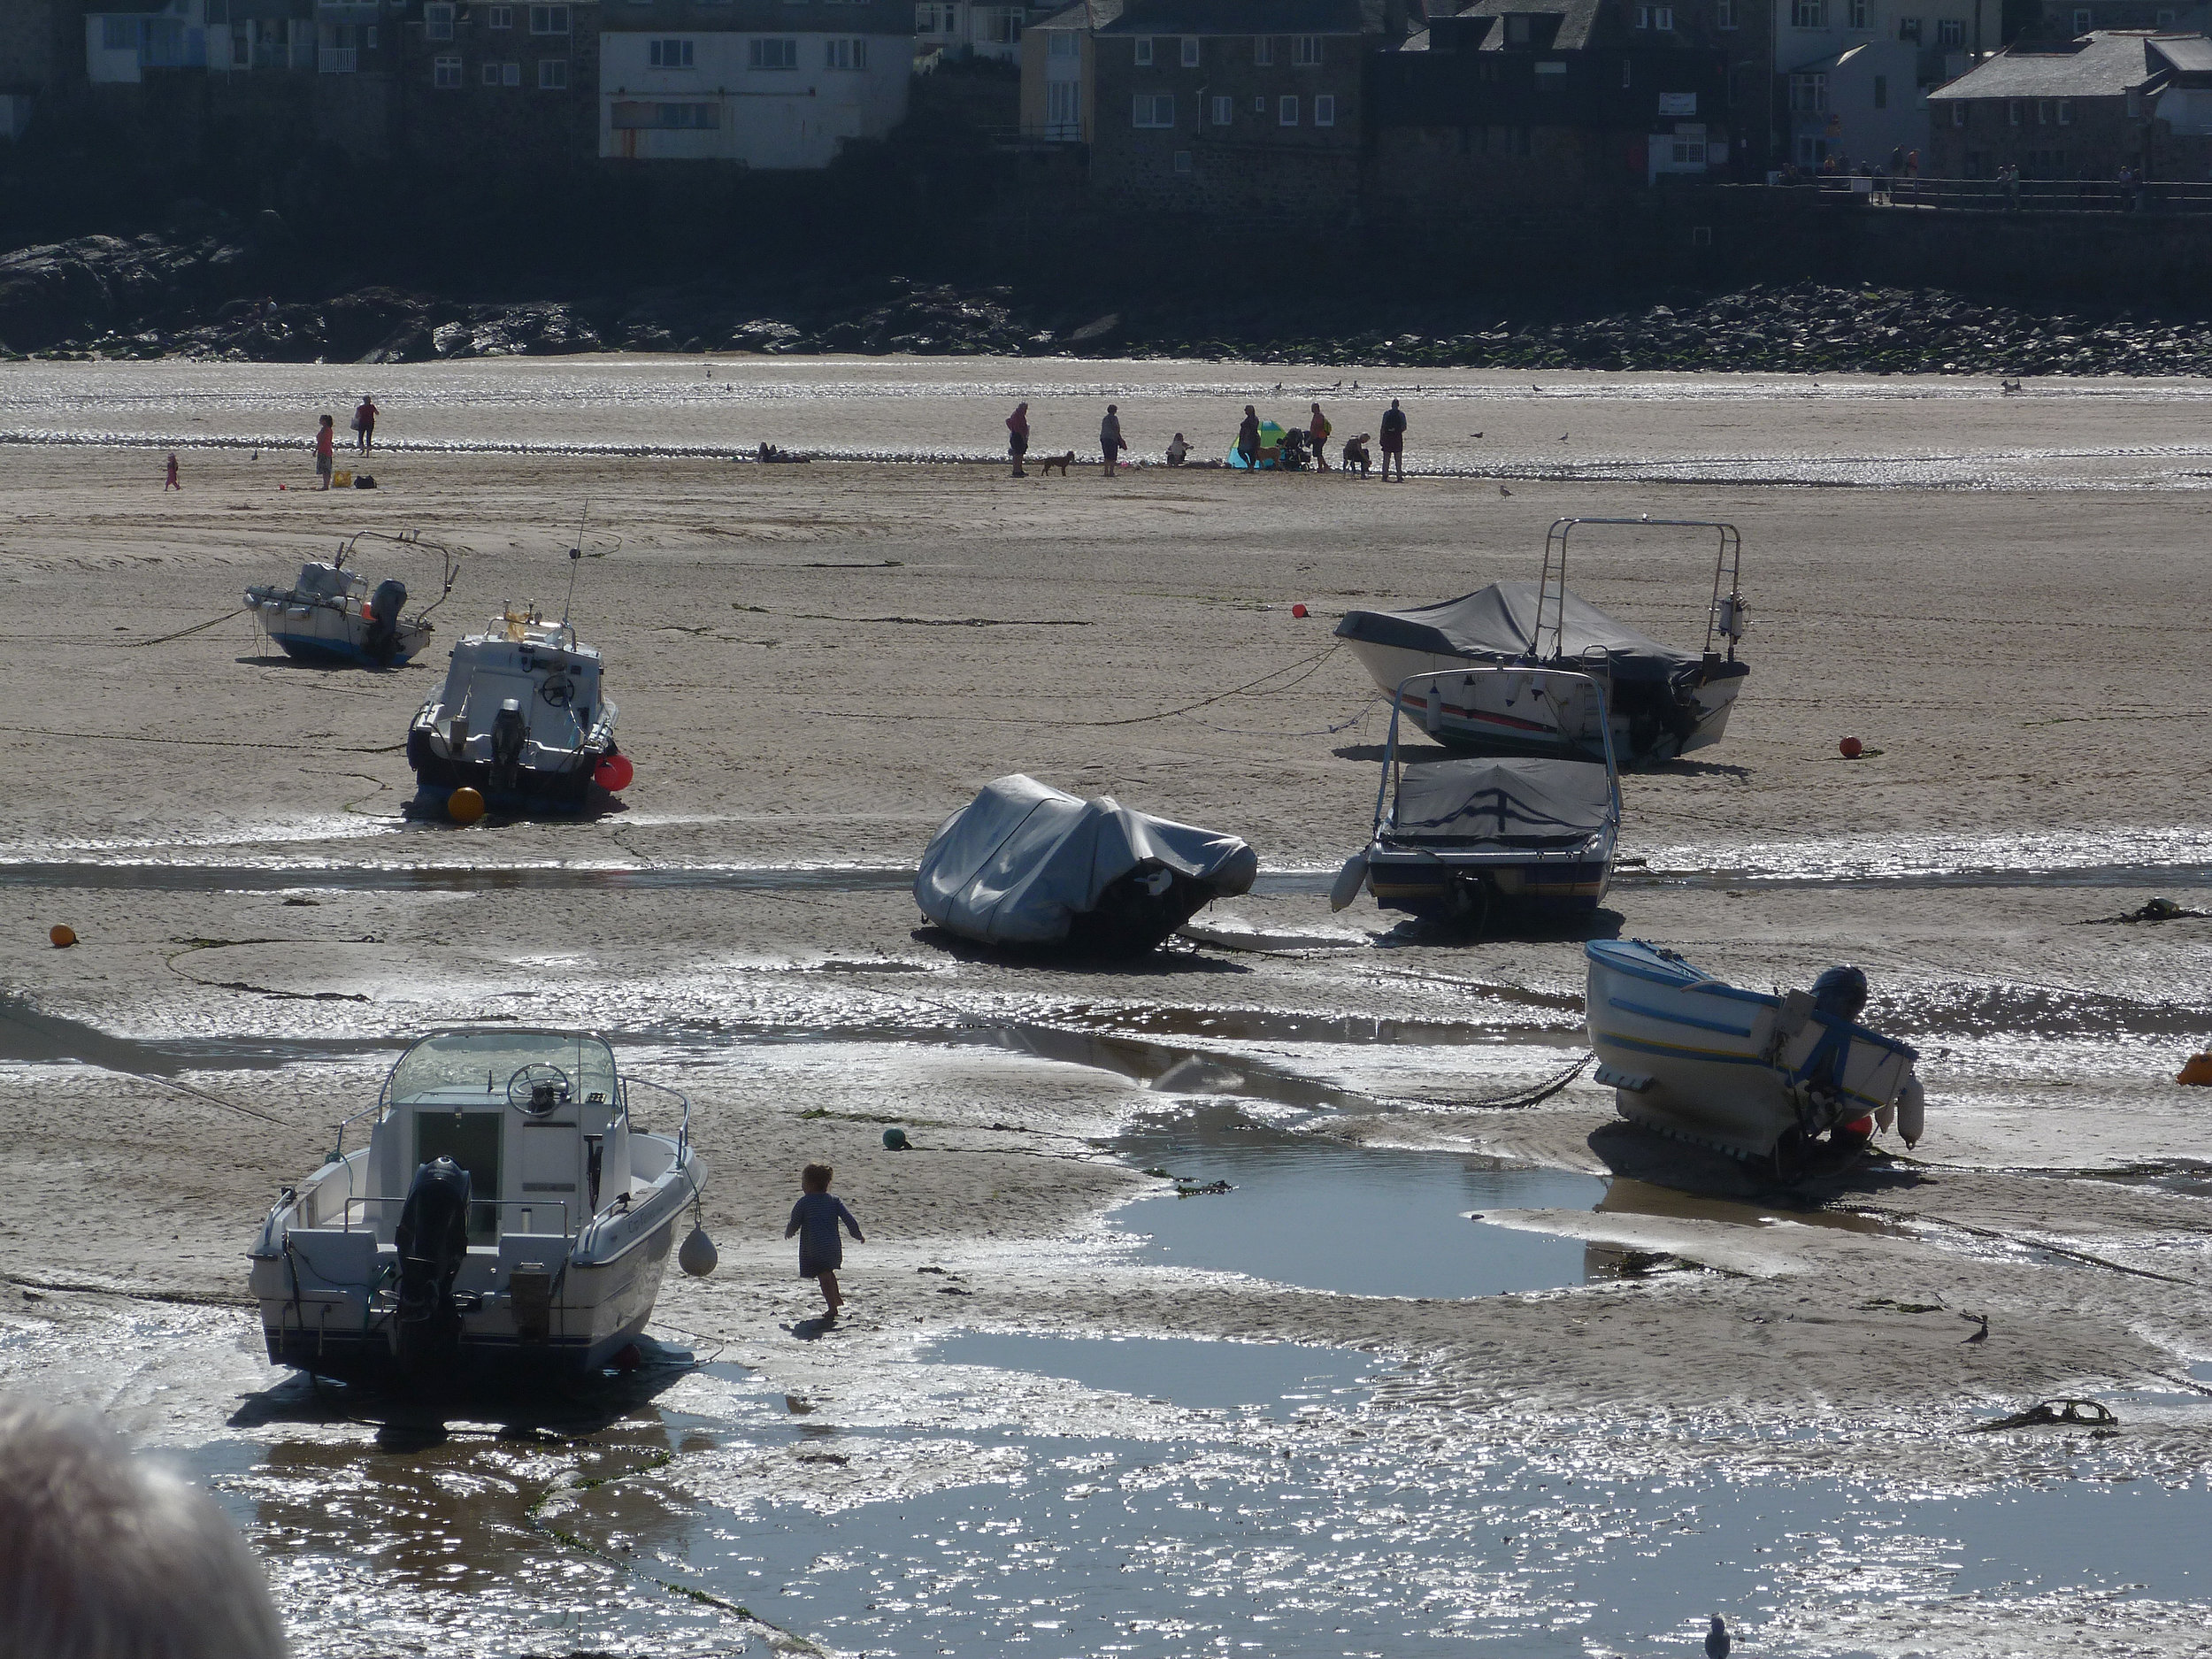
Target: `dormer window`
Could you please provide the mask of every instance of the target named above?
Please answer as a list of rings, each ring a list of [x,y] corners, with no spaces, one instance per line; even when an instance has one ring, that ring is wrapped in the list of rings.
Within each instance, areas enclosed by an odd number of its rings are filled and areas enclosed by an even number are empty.
[[[1525,15],[1508,15],[1505,20],[1505,40],[1509,45],[1527,45],[1532,37],[1532,19]]]

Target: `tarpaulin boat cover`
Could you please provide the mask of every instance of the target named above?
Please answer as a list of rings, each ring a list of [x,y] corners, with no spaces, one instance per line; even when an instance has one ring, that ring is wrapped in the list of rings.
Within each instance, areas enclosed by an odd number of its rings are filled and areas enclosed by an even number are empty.
[[[1161,868],[1212,886],[1217,897],[1247,892],[1256,872],[1256,853],[1238,837],[1147,816],[1104,797],[1085,800],[1016,773],[992,781],[971,804],[943,824],[924,853],[913,892],[928,919],[965,937],[990,943],[1048,944],[1067,939],[1074,917],[1091,911],[1107,887],[1142,864]]]
[[[1414,762],[1404,766],[1386,838],[1395,842],[1460,843],[1480,841],[1516,845],[1582,840],[1607,826],[1611,811],[1611,789],[1603,764],[1547,758],[1466,758]]]
[[[1517,581],[1495,584],[1461,598],[1396,612],[1363,611],[1346,613],[1334,631],[1338,637],[1442,656],[1480,660],[1521,660],[1534,647],[1539,583]],[[1568,591],[1563,599],[1561,655],[1573,659],[1595,648],[1610,660],[1617,680],[1666,681],[1702,662],[1698,653],[1670,648],[1617,621]]]

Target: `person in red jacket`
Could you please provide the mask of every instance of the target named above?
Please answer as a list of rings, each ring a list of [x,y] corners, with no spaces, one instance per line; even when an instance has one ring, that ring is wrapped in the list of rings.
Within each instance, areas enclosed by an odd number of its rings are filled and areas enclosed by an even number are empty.
[[[330,489],[334,465],[334,418],[326,413],[322,416],[314,443],[317,472],[321,490]]]

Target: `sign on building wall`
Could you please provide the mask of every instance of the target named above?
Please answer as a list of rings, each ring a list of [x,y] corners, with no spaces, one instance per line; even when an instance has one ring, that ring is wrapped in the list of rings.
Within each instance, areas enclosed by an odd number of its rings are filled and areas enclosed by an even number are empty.
[[[1697,96],[1694,92],[1686,93],[1663,93],[1658,97],[1658,114],[1662,117],[1679,117],[1694,116],[1697,112]]]

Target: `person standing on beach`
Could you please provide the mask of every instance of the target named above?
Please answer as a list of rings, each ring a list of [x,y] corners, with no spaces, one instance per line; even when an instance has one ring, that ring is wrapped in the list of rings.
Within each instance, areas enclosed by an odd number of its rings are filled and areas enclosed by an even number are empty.
[[[356,433],[358,453],[365,457],[370,454],[376,421],[379,411],[371,396],[365,395],[353,415],[352,426]]]
[[[174,452],[169,452],[166,458],[164,493],[171,489],[181,490],[179,480],[179,464]]]
[[[861,1229],[849,1210],[828,1192],[834,1172],[830,1165],[811,1163],[802,1171],[803,1194],[794,1206],[786,1231],[787,1240],[795,1234],[800,1238],[799,1277],[817,1279],[830,1317],[833,1318],[843,1304],[835,1273],[841,1265],[841,1222],[856,1241],[865,1242]]]
[[[1248,404],[1237,436],[1237,449],[1243,457],[1246,470],[1256,472],[1260,450],[1260,423],[1254,406]]]
[[[1333,429],[1317,401],[1310,405],[1310,424],[1309,431],[1309,441],[1317,470],[1325,473],[1332,470],[1326,461],[1325,452],[1327,441]]]
[[[1025,476],[1023,462],[1029,442],[1028,403],[1022,401],[1005,422],[1009,434],[1009,451],[1011,461],[1011,476],[1018,478]]]
[[[1118,453],[1125,447],[1123,443],[1117,404],[1110,404],[1102,421],[1100,432],[1104,475],[1110,478],[1115,476]]]
[[[314,442],[317,472],[320,488],[326,491],[330,488],[334,465],[334,417],[326,413],[320,418],[320,423]]]
[[[1396,457],[1398,480],[1404,481],[1403,445],[1408,421],[1398,400],[1394,398],[1389,410],[1382,416],[1379,427],[1379,443],[1382,457],[1382,475],[1385,481],[1390,481],[1393,457]]]

